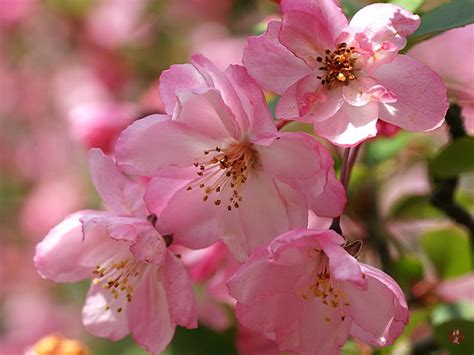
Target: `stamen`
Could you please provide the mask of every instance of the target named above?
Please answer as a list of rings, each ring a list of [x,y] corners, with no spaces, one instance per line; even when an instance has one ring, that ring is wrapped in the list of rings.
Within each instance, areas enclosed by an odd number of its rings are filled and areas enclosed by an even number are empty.
[[[224,148],[216,147],[212,149],[203,150],[204,156],[214,153],[206,162],[192,164],[197,168],[197,175],[200,177],[185,189],[190,192],[194,187],[198,186],[204,190],[205,194],[202,201],[207,201],[209,195],[215,192],[217,194],[224,192],[228,186],[232,189],[227,207],[230,212],[233,207],[238,209],[242,200],[241,190],[248,178],[249,170],[253,169],[257,164],[258,157],[256,152],[253,148],[251,143],[247,142],[235,142]],[[217,206],[222,204],[222,199],[215,199],[213,203]]]
[[[316,58],[317,61],[323,64],[319,69],[327,72],[325,77],[318,76],[317,78],[321,80],[322,85],[326,85],[329,90],[335,85],[340,84],[348,85],[350,81],[356,80],[357,76],[354,74],[357,69],[353,68],[357,59],[353,52],[356,47],[348,47],[346,43],[340,43],[332,53],[328,48],[325,52],[327,55],[324,59],[321,57]]]

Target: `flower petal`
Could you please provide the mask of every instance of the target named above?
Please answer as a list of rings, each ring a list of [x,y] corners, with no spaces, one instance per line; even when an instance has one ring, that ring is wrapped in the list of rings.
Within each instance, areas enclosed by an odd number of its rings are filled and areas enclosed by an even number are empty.
[[[448,103],[446,93],[446,88],[441,78],[434,72],[425,65],[417,60],[400,54],[395,60],[375,70],[373,74],[378,83],[396,95],[398,101],[391,103],[385,103],[380,105],[380,119],[408,130],[421,131],[427,131],[432,130],[438,127],[443,123],[446,112],[448,108]]]
[[[128,214],[138,216],[142,216],[146,215],[146,210],[143,202],[144,186],[134,182],[122,173],[122,172],[116,165],[111,157],[104,155],[100,149],[91,149],[89,152],[89,167],[94,186],[110,209],[120,214]]]
[[[75,282],[85,278],[92,277],[92,272],[102,261],[107,259],[116,249],[113,240],[109,238],[103,230],[83,237],[82,228],[80,219],[85,216],[104,216],[100,212],[90,211],[79,211],[67,217],[59,224],[50,231],[43,241],[37,245],[34,260],[35,266],[38,272],[42,277],[58,282]]]
[[[177,94],[182,90],[190,90],[210,87],[208,83],[199,71],[191,64],[181,64],[177,65],[173,65],[167,70],[162,73],[159,80],[160,84],[159,89],[161,98],[164,104],[167,113],[171,115],[174,111],[177,101]]]
[[[168,307],[165,288],[161,281],[161,277],[156,268],[149,268],[146,273],[142,276],[142,280],[133,294],[132,302],[129,305],[127,314],[130,329],[134,339],[137,343],[151,353],[161,353],[167,346],[173,337],[176,325],[172,321]]]
[[[173,240],[178,244],[194,249],[200,249],[211,245],[217,241],[220,235],[220,231],[218,221],[216,217],[216,209],[220,207],[214,205],[213,201],[203,201],[204,192],[198,188],[193,188],[189,192],[185,186],[176,192],[158,218],[157,229],[163,234],[173,234]]]
[[[373,4],[362,8],[353,17],[349,25],[350,29],[359,33],[363,33],[372,41],[376,43],[381,44],[385,41],[391,42],[401,50],[406,44],[406,37],[413,33],[418,27],[420,23],[420,17],[415,15],[399,6],[391,4]]]
[[[250,76],[244,67],[236,65],[230,65],[225,72],[226,75],[236,91],[245,112],[248,118],[248,125],[246,128],[243,121],[239,124],[244,132],[248,132],[253,135],[258,135],[261,133],[272,133],[276,131],[276,128],[261,88],[258,85]]]
[[[354,146],[367,139],[376,135],[377,131],[376,126],[379,111],[378,104],[374,102],[371,102],[366,105],[360,107],[352,106],[346,103],[341,108],[333,117],[321,122],[318,121],[314,122],[315,131],[320,135],[328,139],[333,143],[340,146]]]
[[[231,136],[238,139],[240,135],[240,130],[235,117],[232,112],[222,99],[221,94],[217,89],[207,89],[204,91],[197,92],[189,91],[178,93],[178,109],[173,116],[173,121],[183,123],[198,134],[215,139],[219,139]]]
[[[328,24],[323,17],[305,12],[299,11],[292,11],[284,13],[279,38],[282,44],[298,57],[302,59],[313,69],[318,65],[317,57],[323,57],[326,49],[332,50],[335,45],[334,41],[335,39],[330,32]]]
[[[168,250],[166,255],[164,281],[164,285],[171,319],[178,325],[188,328],[197,328],[197,318],[196,303],[191,282],[187,273],[182,263],[173,253]]]
[[[305,62],[297,57],[281,44],[278,37],[281,25],[280,21],[273,21],[268,24],[268,28],[266,33],[257,37],[249,37],[248,44],[244,51],[243,62],[252,77],[266,89],[280,95],[284,93],[286,89],[300,79],[310,73],[310,69]]]
[[[119,313],[117,307],[113,306],[115,304],[128,304],[122,293],[119,293],[119,298],[115,299],[110,291],[103,289],[101,285],[94,285],[92,284],[87,295],[85,303],[82,310],[82,317],[84,326],[95,336],[108,338],[112,340],[119,340],[128,334],[129,330],[127,316],[128,307],[123,307]]]
[[[348,23],[340,5],[338,0],[283,0],[281,3],[281,9],[284,14],[291,11],[303,11],[317,16],[320,22],[324,23],[326,27],[333,39],[337,38],[341,32],[347,27]]]
[[[404,328],[408,321],[408,310],[403,292],[398,285],[390,276],[375,268],[364,264],[360,264],[363,272],[366,276],[368,286],[367,290],[362,290],[357,286],[350,284],[345,284],[344,289],[348,297],[350,303],[350,307],[346,308],[354,323],[351,330],[351,336],[375,346],[384,346],[389,345],[402,334]]]
[[[137,121],[127,128],[121,135],[116,146],[116,160],[121,169],[128,173],[137,175],[152,176],[156,174],[160,169],[169,166],[175,166],[186,167],[199,160],[203,156],[203,151],[211,147],[215,147],[220,141],[202,135],[196,132],[192,129],[181,123],[172,121],[169,116],[161,115],[152,115]]]

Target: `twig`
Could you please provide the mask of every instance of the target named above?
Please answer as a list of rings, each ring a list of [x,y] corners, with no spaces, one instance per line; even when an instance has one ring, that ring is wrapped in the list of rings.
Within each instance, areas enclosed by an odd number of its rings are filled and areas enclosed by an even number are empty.
[[[454,194],[459,182],[459,178],[457,177],[448,178],[444,179],[433,177],[433,193],[431,197],[431,203],[436,207],[443,211],[446,215],[456,222],[467,227],[471,236],[471,245],[474,249],[474,220],[471,215],[455,202],[454,198]],[[446,122],[449,128],[451,138],[453,141],[466,136],[466,133],[463,127],[461,117],[461,110],[459,106],[455,105],[451,105],[446,115]]]

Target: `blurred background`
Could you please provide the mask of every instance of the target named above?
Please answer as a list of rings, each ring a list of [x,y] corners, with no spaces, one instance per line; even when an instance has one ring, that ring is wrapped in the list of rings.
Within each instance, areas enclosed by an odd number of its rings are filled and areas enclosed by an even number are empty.
[[[145,354],[128,338],[116,343],[91,337],[81,325],[80,310],[89,284],[60,285],[41,279],[35,271],[32,260],[35,246],[55,224],[76,210],[102,207],[88,175],[86,157],[89,148],[98,147],[111,154],[118,134],[133,121],[164,110],[158,94],[159,74],[171,65],[188,61],[193,52],[202,52],[223,69],[230,63],[240,63],[247,36],[261,33],[269,20],[279,14],[277,1],[263,0],[0,0],[0,355],[20,355],[52,333],[56,342],[65,337],[79,341],[70,343],[74,354]],[[360,259],[384,269],[399,281],[410,302],[412,320],[406,332],[393,347],[374,353],[385,354],[434,353],[463,353],[473,345],[474,324],[472,256],[468,230],[450,220],[443,211],[433,206],[430,199],[436,186],[426,163],[451,139],[445,126],[429,134],[414,134],[383,126],[382,136],[367,143],[355,168],[350,188],[350,204],[342,222],[345,233],[350,240],[363,239],[365,245]],[[179,329],[166,354],[277,354],[274,345],[237,327],[232,314],[232,303],[216,286],[235,265],[222,245],[192,257],[187,262],[191,273],[217,255],[213,271],[204,276],[197,271],[195,279],[202,327],[193,331]],[[460,175],[454,198],[471,216],[474,211],[473,174]],[[344,348],[344,354],[373,354],[374,350],[362,344],[350,342]],[[410,1],[412,7],[415,2],[419,12],[428,11],[444,3],[436,0]],[[349,15],[371,1],[347,0],[342,4]],[[456,328],[466,335],[461,347],[453,347],[451,334]],[[312,132],[308,125],[288,124],[285,129]],[[336,169],[340,164],[340,150],[328,146],[335,157]],[[277,98],[268,93],[269,104],[274,108]]]

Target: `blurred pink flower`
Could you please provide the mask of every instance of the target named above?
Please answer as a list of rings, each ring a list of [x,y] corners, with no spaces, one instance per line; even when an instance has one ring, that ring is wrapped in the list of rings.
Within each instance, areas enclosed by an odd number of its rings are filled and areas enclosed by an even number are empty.
[[[462,106],[463,110],[464,124],[466,129],[470,134],[474,134],[474,65],[465,58],[470,58],[474,52],[474,25],[471,25],[447,31],[429,40],[422,42],[411,49],[407,54],[422,61],[435,71],[443,78],[448,89],[448,95]]]
[[[231,296],[237,299],[236,315],[242,325],[275,341],[282,351],[288,350],[304,354],[314,354],[316,348],[320,354],[338,354],[349,335],[374,346],[383,346],[391,344],[402,332],[408,321],[408,310],[403,293],[400,288],[392,278],[381,271],[370,266],[360,263],[342,248],[344,238],[332,231],[304,230],[300,229],[288,232],[276,238],[268,245],[257,248],[236,274],[228,283]]]
[[[95,7],[89,15],[87,19],[87,30],[90,37],[94,42],[106,48],[116,48],[134,42],[139,42],[145,40],[149,32],[149,22],[143,20],[149,0],[104,0],[96,2]]]
[[[277,131],[260,88],[248,75],[243,67],[231,66],[224,72],[220,72],[206,57],[195,55],[192,64],[174,65],[160,77],[161,98],[169,115],[154,115],[137,121],[124,131],[116,146],[117,163],[127,173],[148,176],[159,175],[150,181],[145,198],[150,210],[160,216],[157,226],[159,230],[173,235],[178,244],[194,249],[205,248],[222,238],[237,259],[243,260],[254,247],[293,227],[306,226],[308,208],[320,216],[333,217],[340,215],[345,203],[345,194],[342,186],[335,176],[332,159],[324,147],[312,137],[303,133],[283,133]]]
[[[94,335],[117,340],[131,332],[136,342],[151,352],[162,352],[173,337],[176,325],[192,328],[197,326],[194,296],[190,281],[184,267],[178,258],[166,247],[165,240],[154,227],[153,216],[149,216],[143,203],[143,187],[122,174],[111,158],[104,156],[100,150],[95,149],[90,151],[90,169],[95,186],[103,199],[113,212],[81,211],[69,216],[51,231],[37,247],[35,258],[35,266],[42,276],[57,282],[73,282],[90,277],[93,279],[83,310],[83,323]]]
[[[286,0],[281,3],[283,15],[282,21],[271,22],[266,33],[261,36],[250,38],[242,61],[253,77],[265,88],[282,96],[275,111],[278,118],[312,121],[318,134],[341,146],[353,146],[364,140],[377,134],[377,119],[382,120],[408,130],[425,131],[434,129],[442,123],[447,109],[446,90],[441,79],[423,63],[398,53],[406,44],[406,37],[415,31],[419,24],[419,17],[398,6],[390,4],[375,4],[362,8],[348,23],[339,6],[332,0],[314,2],[306,0]]]
[[[5,26],[10,26],[16,24],[31,15],[33,9],[35,5],[36,0],[2,0],[1,4],[0,19],[0,27]]]
[[[168,11],[167,17],[172,18],[179,18],[182,24],[190,21],[202,23],[207,21],[210,22],[226,22],[232,9],[233,4],[236,0],[172,0],[170,4]]]
[[[111,152],[119,135],[129,124],[133,122],[137,115],[135,107],[131,104],[110,101],[106,102],[94,102],[77,105],[70,110],[68,116],[71,126],[73,136],[87,148],[100,148],[105,152]]]
[[[437,293],[443,301],[448,302],[459,302],[461,301],[474,302],[474,273],[470,273],[453,279],[447,280],[442,281],[437,287]]]
[[[71,176],[66,176],[53,179],[49,179],[40,180],[25,200],[20,215],[20,223],[25,235],[33,240],[36,240],[44,235],[59,221],[71,213],[81,208],[85,205],[86,201],[83,188],[79,179]]]
[[[231,37],[227,28],[222,25],[214,23],[206,23],[194,29],[191,36],[191,53],[200,52],[214,63],[219,70],[224,70],[231,64],[242,64],[242,55],[247,42],[247,37]]]

